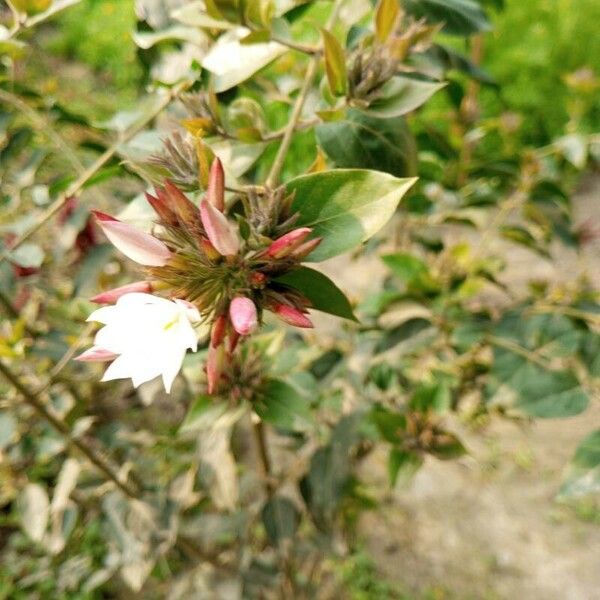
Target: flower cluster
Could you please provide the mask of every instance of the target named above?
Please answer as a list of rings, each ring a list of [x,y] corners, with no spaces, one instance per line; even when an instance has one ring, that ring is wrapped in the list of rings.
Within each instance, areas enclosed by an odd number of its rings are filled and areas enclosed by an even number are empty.
[[[244,215],[237,215],[237,225],[226,216],[224,169],[218,158],[212,162],[206,194],[197,205],[169,180],[146,197],[157,216],[152,233],[141,231],[105,213],[94,211],[97,221],[107,238],[126,256],[144,267],[146,276],[143,280],[101,293],[92,299],[96,303],[116,305],[96,310],[89,319],[106,325],[97,334],[94,347],[80,356],[80,360],[115,360],[106,371],[104,380],[131,377],[135,386],[162,374],[167,392],[180,367],[186,350],[197,348],[190,336],[192,322],[208,322],[211,328],[206,368],[208,393],[216,393],[222,383],[225,363],[235,350],[240,338],[249,335],[258,328],[266,309],[288,324],[303,328],[313,327],[308,314],[309,302],[301,293],[278,279],[296,268],[320,243],[321,238],[311,238],[312,230],[307,227],[292,228],[296,217],[290,213],[291,200],[278,189],[260,205],[255,196],[242,204],[247,207]],[[150,295],[158,291],[168,295],[170,299]]]

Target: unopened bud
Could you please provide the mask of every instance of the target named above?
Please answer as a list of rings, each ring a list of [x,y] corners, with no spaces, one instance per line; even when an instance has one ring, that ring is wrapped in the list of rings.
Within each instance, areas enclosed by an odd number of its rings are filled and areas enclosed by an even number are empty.
[[[218,211],[223,212],[225,207],[224,193],[225,189],[224,172],[222,164],[219,158],[215,157],[210,169],[206,198]]]
[[[151,293],[153,290],[152,284],[148,281],[140,281],[129,284],[108,290],[97,295],[90,299],[93,302],[99,304],[113,304],[122,296],[129,293]]]
[[[227,329],[228,320],[227,315],[222,314],[215,319],[211,332],[211,346],[215,347],[215,348],[221,345],[225,337]]]
[[[301,311],[291,306],[281,303],[271,305],[271,310],[283,321],[293,326],[303,328],[313,328],[314,326],[311,320]]]
[[[293,252],[307,237],[312,231],[312,229],[307,227],[302,227],[289,232],[276,240],[271,244],[267,250],[267,255],[273,258],[284,258]]]
[[[245,297],[236,297],[231,301],[229,312],[230,318],[234,329],[241,335],[248,335],[257,327],[257,313],[256,306],[253,301]]]
[[[305,258],[313,251],[319,246],[323,238],[319,237],[307,241],[302,244],[296,248],[293,252],[293,257],[300,260]]]

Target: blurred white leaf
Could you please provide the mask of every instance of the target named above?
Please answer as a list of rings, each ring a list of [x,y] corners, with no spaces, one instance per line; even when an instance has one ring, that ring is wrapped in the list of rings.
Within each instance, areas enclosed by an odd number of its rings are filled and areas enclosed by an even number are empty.
[[[232,23],[210,17],[205,11],[205,4],[201,1],[194,1],[173,11],[170,16],[176,20],[185,25],[212,29],[225,30],[231,29],[235,27]]]
[[[133,32],[132,37],[136,45],[143,49],[148,49],[157,44],[166,41],[185,41],[200,46],[204,46],[207,42],[207,36],[196,28],[188,27],[181,25],[175,25],[163,30],[154,32]]]
[[[212,81],[215,92],[223,92],[239,84],[267,65],[286,51],[286,47],[274,42],[259,43],[246,45],[240,43],[240,39],[250,33],[248,29],[240,27],[222,34],[203,59],[202,66],[213,74]]]
[[[44,537],[49,517],[49,509],[50,505],[48,497],[45,490],[41,485],[33,483],[28,483],[19,496],[18,502],[21,525],[26,534],[35,542],[41,542]]]
[[[50,508],[51,513],[55,513],[64,511],[68,503],[69,497],[76,485],[79,474],[81,470],[81,466],[77,460],[72,458],[68,458],[64,462],[60,472]]]
[[[24,268],[37,268],[42,265],[45,255],[43,250],[39,245],[32,243],[24,243],[13,251],[8,252],[8,256],[10,261]]]
[[[210,467],[212,472],[213,483],[210,490],[211,496],[218,509],[233,510],[237,504],[239,493],[236,466],[234,458],[230,450],[230,443],[231,427],[222,427],[212,429],[200,435],[198,443],[198,451],[201,461]]]

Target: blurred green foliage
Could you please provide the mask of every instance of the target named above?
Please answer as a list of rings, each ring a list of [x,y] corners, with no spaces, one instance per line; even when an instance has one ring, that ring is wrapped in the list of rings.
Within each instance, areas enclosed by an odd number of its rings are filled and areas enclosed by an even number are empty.
[[[115,88],[126,96],[131,96],[137,93],[144,72],[136,56],[136,47],[131,36],[136,26],[136,19],[133,0],[83,0],[80,4],[62,13],[57,21],[57,31],[49,46],[50,51],[60,56],[81,61],[110,78]]]
[[[592,0],[506,0],[505,9],[494,16],[494,30],[485,38],[485,66],[502,85],[500,99],[491,91],[483,97],[487,109],[502,107],[522,112],[525,117],[522,134],[528,142],[544,143],[561,133],[569,120],[569,111],[574,110],[575,92],[566,84],[565,77],[585,67],[591,70],[597,79],[600,74],[600,37],[597,32],[600,21],[600,2]],[[600,131],[600,94],[594,89],[579,94],[588,105],[585,118],[577,129],[592,132]]]

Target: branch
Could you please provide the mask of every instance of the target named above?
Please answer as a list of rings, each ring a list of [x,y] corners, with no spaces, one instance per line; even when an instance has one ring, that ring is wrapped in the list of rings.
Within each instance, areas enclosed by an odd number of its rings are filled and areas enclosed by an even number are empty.
[[[191,86],[192,82],[184,81],[171,88],[168,93],[154,109],[151,113],[140,122],[133,126],[118,139],[86,169],[79,176],[36,220],[30,228],[18,237],[16,241],[12,244],[10,250],[14,250],[26,241],[49,221],[65,204],[69,198],[79,193],[84,186],[118,151],[120,146],[131,139],[162,111],[176,97]],[[0,264],[9,257],[6,251],[0,257]]]
[[[305,75],[303,83],[295,103],[288,123],[284,131],[282,141],[280,145],[274,161],[265,183],[266,187],[271,188],[276,186],[288,151],[300,117],[319,65],[320,59],[320,53],[311,58]],[[331,29],[337,18],[343,0],[336,0],[325,29]]]
[[[19,378],[4,362],[0,360],[0,372],[5,378],[19,393],[28,405],[61,434],[69,446],[76,448],[86,456],[102,473],[130,498],[137,498],[138,490],[130,483],[121,479],[104,457],[97,453],[94,449],[79,438],[73,436],[68,425],[49,410],[38,394],[23,383]]]

